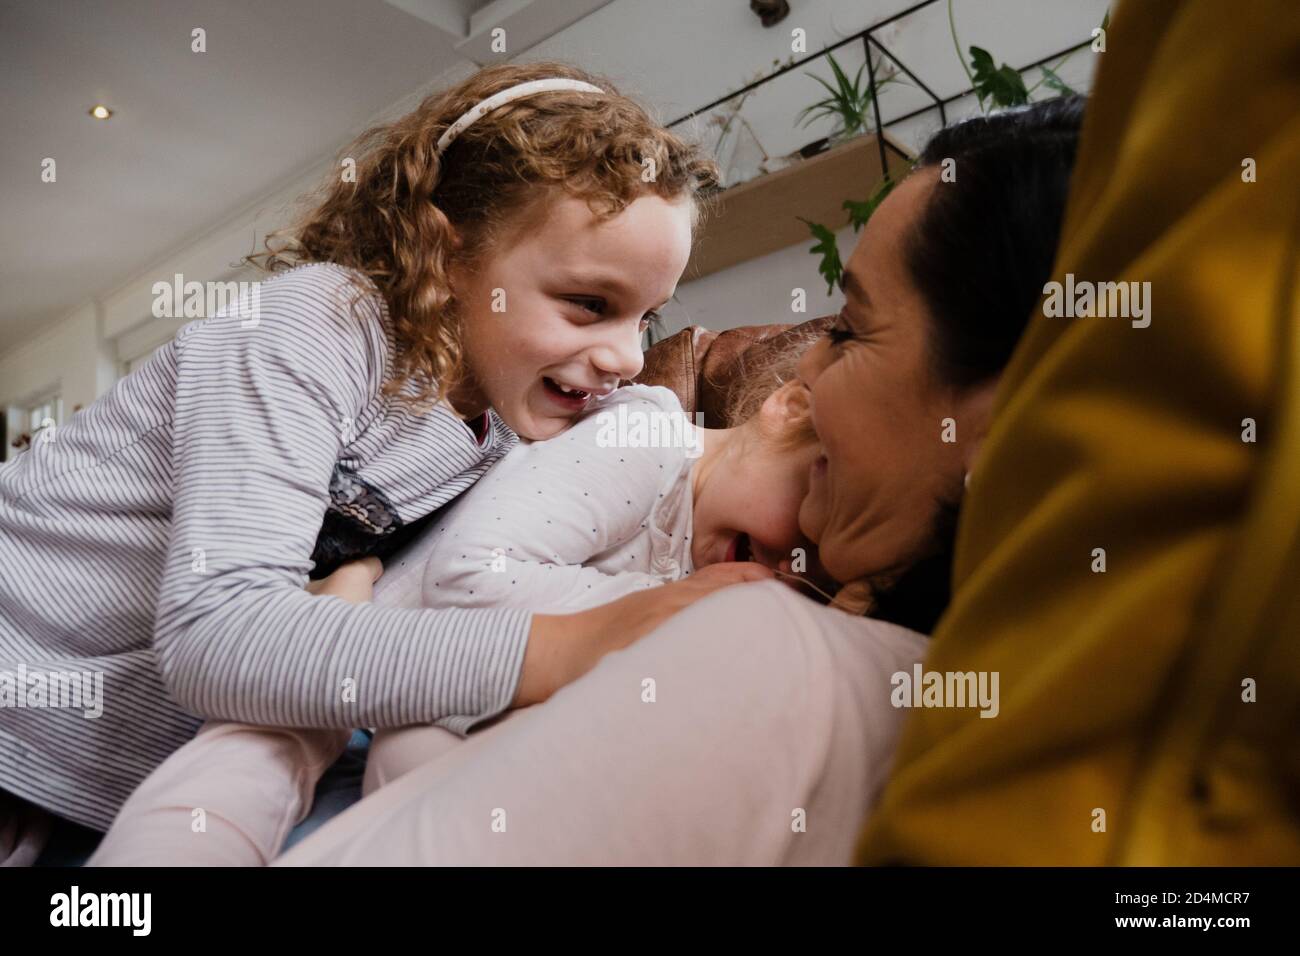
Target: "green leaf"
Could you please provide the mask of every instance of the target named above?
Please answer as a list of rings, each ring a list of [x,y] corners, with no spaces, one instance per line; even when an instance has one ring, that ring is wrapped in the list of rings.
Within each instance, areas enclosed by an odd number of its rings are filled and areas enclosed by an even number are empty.
[[[827,58],[830,64],[841,94],[847,98],[857,91],[853,85],[851,85],[845,74],[832,54],[828,53]]]
[[[809,72],[807,75],[819,82],[829,93],[828,101],[839,103],[842,99],[842,95],[840,90],[833,86],[823,78]]]
[[[801,126],[807,126],[816,120],[828,116],[835,116],[839,115],[833,104],[826,101],[820,101],[802,109],[797,116],[802,119]]]
[[[1042,80],[1046,86],[1057,91],[1059,95],[1064,96],[1076,95],[1076,91],[1067,84],[1051,69],[1045,66],[1041,66],[1040,69],[1044,75]]]
[[[806,126],[813,122],[814,120],[819,119],[826,115],[834,115],[834,110],[830,107],[818,104],[815,104],[801,111],[799,115],[803,117],[807,114],[801,125]]]
[[[970,47],[971,65],[974,71],[975,85],[978,90],[980,78],[988,76],[995,72],[996,68],[994,60],[989,52],[977,46]]]
[[[809,72],[807,75],[819,82],[830,91],[831,95],[815,102],[799,112],[798,117],[803,119],[801,125],[807,126],[814,120],[826,115],[839,116],[841,104],[838,92],[823,79]]]
[[[878,204],[869,199],[864,201],[845,200],[842,206],[850,213],[850,222],[853,226],[856,233],[864,226],[874,212]]]
[[[974,87],[982,107],[986,99],[991,100],[995,106],[1004,107],[1024,105],[1028,102],[1028,92],[1018,71],[1004,64],[1000,67],[995,67],[995,61],[989,52],[973,45],[970,50],[974,81]]]
[[[891,191],[894,185],[893,179],[887,176],[880,183],[869,198],[863,201],[845,200],[841,206],[849,212],[850,220],[855,232],[860,231]]]
[[[843,273],[843,266],[833,232],[824,225],[797,217],[808,226],[812,235],[820,241],[808,250],[813,254],[822,256],[817,270],[828,283],[827,295],[831,294],[839,284]]]

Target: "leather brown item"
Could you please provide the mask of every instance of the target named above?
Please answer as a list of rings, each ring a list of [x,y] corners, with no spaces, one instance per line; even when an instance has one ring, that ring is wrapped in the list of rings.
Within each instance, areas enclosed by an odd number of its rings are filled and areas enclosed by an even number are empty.
[[[705,427],[728,427],[737,423],[729,420],[728,412],[735,387],[743,382],[747,371],[766,368],[783,351],[804,347],[812,337],[823,332],[834,318],[826,316],[797,325],[785,324],[746,326],[719,332],[691,326],[655,344],[644,353],[644,367],[634,381],[641,384],[665,386],[675,391],[687,415],[703,412]]]
[[[697,388],[696,352],[703,349],[696,343],[702,339],[706,343],[702,348],[707,349],[707,343],[716,334],[697,326],[691,326],[652,345],[643,355],[644,366],[634,381],[641,384],[658,385],[670,388],[678,397],[686,413],[692,417],[696,411]],[[630,384],[627,379],[619,384]]]

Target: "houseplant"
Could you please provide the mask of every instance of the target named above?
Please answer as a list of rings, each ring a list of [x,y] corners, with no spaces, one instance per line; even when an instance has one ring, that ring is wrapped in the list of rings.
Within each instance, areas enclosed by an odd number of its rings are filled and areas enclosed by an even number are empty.
[[[851,81],[832,53],[826,54],[835,80],[834,85],[814,73],[805,73],[824,87],[828,95],[806,107],[798,115],[799,125],[805,127],[819,120],[833,118],[835,126],[829,135],[801,148],[798,153],[805,158],[860,134],[872,131],[875,127],[870,116],[872,105],[870,81],[863,83],[863,71],[868,68],[865,61]],[[886,70],[877,62],[872,65],[878,76],[876,83],[877,93],[889,84],[898,81],[897,72]]]
[[[1062,80],[1057,72],[1073,53],[1068,54],[1052,68],[1040,66],[1041,77],[1032,87],[1026,87],[1020,72],[1004,63],[999,67],[991,53],[975,45],[969,48],[970,64],[962,55],[954,21],[952,0],[948,1],[949,22],[955,48],[983,112],[987,114],[990,109],[1010,108],[1026,105],[1035,91],[1045,85],[1059,96],[1075,95],[1075,91]],[[843,268],[833,230],[819,223],[803,220],[817,242],[809,251],[819,257],[818,271],[828,283],[829,294],[842,280]],[[886,170],[884,177],[865,201],[846,200],[842,205],[848,212],[855,232],[859,231],[893,188],[894,183]],[[1103,33],[1108,26],[1109,15],[1107,11],[1100,27]],[[820,108],[826,101],[820,101],[807,109]],[[838,79],[843,75],[831,59]]]

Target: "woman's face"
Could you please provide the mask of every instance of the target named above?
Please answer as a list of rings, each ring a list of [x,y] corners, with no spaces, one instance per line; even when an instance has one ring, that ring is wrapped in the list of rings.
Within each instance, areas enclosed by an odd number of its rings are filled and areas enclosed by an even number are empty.
[[[939,502],[960,496],[967,454],[984,429],[983,403],[935,380],[928,348],[930,321],[925,303],[910,278],[902,253],[909,235],[933,189],[943,188],[934,169],[923,169],[900,183],[873,215],[845,268],[846,303],[829,335],[803,356],[797,372],[811,393],[813,422],[822,448],[810,470],[809,491],[799,511],[799,526],[819,546],[821,561],[832,576],[842,583],[899,572],[924,554]],[[955,443],[943,440],[947,418],[955,420]]]
[[[599,220],[582,200],[566,196],[550,201],[535,225],[502,239],[474,270],[458,269],[452,279],[463,309],[462,340],[470,379],[451,398],[458,411],[470,418],[490,405],[513,431],[530,440],[543,440],[563,432],[595,399],[636,375],[642,367],[641,337],[650,317],[670,299],[689,257],[691,242],[690,204],[686,199],[671,203],[655,195],[643,195],[611,219]]]

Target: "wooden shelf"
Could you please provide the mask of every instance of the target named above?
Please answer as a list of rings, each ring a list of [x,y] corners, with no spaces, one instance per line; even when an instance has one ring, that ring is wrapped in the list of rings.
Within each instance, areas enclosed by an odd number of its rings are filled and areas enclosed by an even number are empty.
[[[800,242],[815,243],[802,217],[837,230],[849,223],[848,212],[841,206],[846,199],[866,200],[883,176],[875,133],[861,136],[815,156],[724,190],[715,196],[682,281],[690,281]],[[891,175],[900,176],[906,172],[912,157],[909,152],[886,132],[886,154]]]

